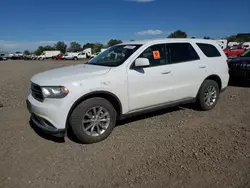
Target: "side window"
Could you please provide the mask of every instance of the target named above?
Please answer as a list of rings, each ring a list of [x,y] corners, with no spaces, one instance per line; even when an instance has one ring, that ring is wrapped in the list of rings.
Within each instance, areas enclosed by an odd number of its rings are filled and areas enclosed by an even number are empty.
[[[159,45],[155,45],[151,46],[144,51],[139,57],[140,58],[145,58],[149,59],[150,65],[151,67],[156,66],[165,65],[166,63],[166,59],[165,54],[166,56],[165,49],[165,44],[157,44]]]
[[[168,54],[169,58],[169,63],[178,63],[191,61],[198,60],[200,59],[198,55],[195,50],[190,43],[168,43],[166,46],[166,53]]]
[[[216,47],[210,44],[200,43],[196,43],[198,46],[207,57],[220,57],[221,55],[219,51],[218,51]]]

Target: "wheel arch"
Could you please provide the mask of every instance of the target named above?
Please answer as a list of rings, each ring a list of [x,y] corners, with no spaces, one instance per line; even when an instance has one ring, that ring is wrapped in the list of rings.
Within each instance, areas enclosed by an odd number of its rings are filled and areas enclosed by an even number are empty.
[[[214,74],[210,75],[204,79],[202,83],[199,88],[198,93],[197,91],[196,97],[196,99],[200,91],[200,89],[202,86],[205,80],[211,80],[215,81],[218,85],[221,92],[222,87],[222,83],[221,79],[218,75]]]
[[[117,120],[122,114],[122,104],[118,97],[114,94],[108,91],[95,91],[91,92],[82,96],[74,102],[74,103],[71,107],[68,113],[66,121],[66,133],[67,133],[69,126],[69,119],[72,113],[77,106],[82,102],[88,99],[96,97],[100,97],[105,99],[109,101],[114,107],[117,113]]]
[[[218,75],[214,74],[209,76],[202,82],[204,82],[206,80],[212,80],[216,82],[217,82],[218,85],[221,92],[222,86],[222,81],[220,77]]]

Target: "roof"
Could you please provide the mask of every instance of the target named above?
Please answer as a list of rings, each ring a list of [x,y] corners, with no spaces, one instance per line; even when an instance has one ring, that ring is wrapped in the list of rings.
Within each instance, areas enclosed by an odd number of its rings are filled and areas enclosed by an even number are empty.
[[[130,44],[137,45],[135,44],[142,45],[149,43],[156,43],[173,42],[192,42],[190,41],[194,42],[207,43],[212,43],[216,42],[215,40],[207,39],[190,38],[165,38],[163,39],[159,39],[143,40],[133,41],[125,42],[121,43],[124,45],[125,44]]]

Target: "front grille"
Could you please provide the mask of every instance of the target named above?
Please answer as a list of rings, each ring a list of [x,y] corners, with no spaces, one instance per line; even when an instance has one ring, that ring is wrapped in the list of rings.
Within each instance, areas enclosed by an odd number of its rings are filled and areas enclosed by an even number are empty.
[[[39,85],[32,83],[31,84],[31,93],[34,98],[39,101],[42,102],[44,101],[44,98],[41,87]]]
[[[241,63],[237,62],[233,63],[235,62],[229,62],[229,68],[232,70],[250,70],[250,64],[245,62],[239,62]]]

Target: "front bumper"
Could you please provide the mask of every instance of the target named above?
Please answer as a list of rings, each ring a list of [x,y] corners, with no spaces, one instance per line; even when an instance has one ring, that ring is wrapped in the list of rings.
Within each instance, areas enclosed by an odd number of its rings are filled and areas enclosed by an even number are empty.
[[[26,100],[27,108],[31,115],[31,119],[30,117],[31,123],[44,132],[51,135],[58,137],[64,137],[65,135],[65,129],[60,129],[56,128],[56,127],[49,118],[45,116],[38,113],[39,109],[39,107],[32,105],[29,100]]]
[[[239,79],[246,80],[250,80],[250,70],[230,70],[229,72],[231,79]]]

